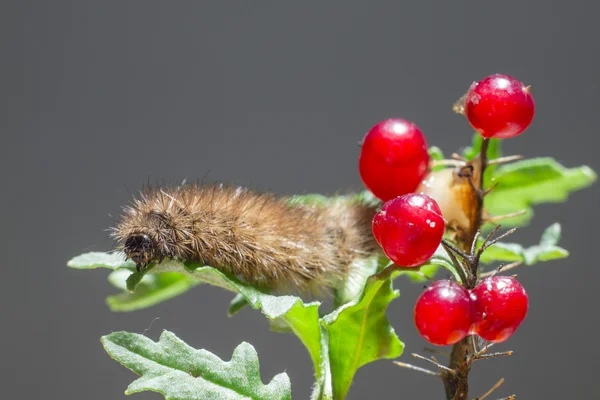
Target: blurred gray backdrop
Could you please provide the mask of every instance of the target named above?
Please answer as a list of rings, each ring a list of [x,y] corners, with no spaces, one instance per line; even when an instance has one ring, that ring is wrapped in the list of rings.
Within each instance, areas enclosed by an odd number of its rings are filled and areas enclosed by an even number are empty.
[[[106,231],[124,204],[147,180],[172,182],[205,177],[283,194],[361,190],[357,169],[358,141],[379,120],[396,115],[417,122],[430,142],[449,153],[470,142],[471,132],[465,119],[452,113],[451,106],[472,81],[497,72],[513,75],[531,85],[538,111],[529,132],[506,142],[507,153],[555,156],[567,166],[587,164],[600,171],[597,153],[600,98],[598,4],[590,1],[294,1],[71,1],[1,1],[0,6],[0,125],[3,185],[0,211],[2,256],[0,397],[14,399],[120,399],[133,374],[105,355],[98,338],[117,329],[142,333],[158,317],[146,335],[156,339],[167,328],[195,347],[207,349],[226,359],[241,341],[253,343],[259,354],[264,382],[283,370],[290,374],[294,399],[308,399],[313,379],[309,357],[295,336],[271,333],[261,313],[247,309],[231,319],[225,315],[231,294],[205,285],[159,306],[133,313],[110,313],[103,300],[114,291],[106,282],[107,270],[79,271],[66,268],[66,260],[82,252],[112,248]],[[598,268],[596,254],[598,187],[574,194],[568,203],[537,207],[535,222],[513,238],[531,245],[552,221],[563,223],[563,245],[572,252],[571,258],[517,271],[531,298],[530,314],[516,335],[497,350],[515,349],[515,357],[477,363],[472,374],[472,396],[481,395],[502,376],[507,380],[495,397],[516,393],[519,399],[596,398],[598,391]],[[359,370],[348,399],[443,399],[442,384],[432,377],[395,367],[390,361],[378,361]],[[401,297],[392,303],[387,314],[407,348],[403,361],[426,345],[412,326],[412,307],[422,287],[399,281]],[[158,394],[142,393],[133,398],[160,399]]]

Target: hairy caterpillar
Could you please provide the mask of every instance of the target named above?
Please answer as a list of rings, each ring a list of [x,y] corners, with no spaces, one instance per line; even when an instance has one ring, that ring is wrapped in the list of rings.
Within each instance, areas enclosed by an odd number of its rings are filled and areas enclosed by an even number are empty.
[[[292,205],[287,198],[278,198],[274,195],[257,193],[243,188],[220,185],[187,184],[179,187],[146,189],[124,212],[113,234],[126,256],[136,263],[138,270],[144,268],[150,263],[168,258],[203,263],[239,277],[250,283],[274,289],[293,289],[310,292],[324,287],[333,287],[347,275],[349,265],[355,258],[368,256],[379,250],[371,229],[372,219],[376,211],[375,207],[348,201],[333,202],[327,206]]]

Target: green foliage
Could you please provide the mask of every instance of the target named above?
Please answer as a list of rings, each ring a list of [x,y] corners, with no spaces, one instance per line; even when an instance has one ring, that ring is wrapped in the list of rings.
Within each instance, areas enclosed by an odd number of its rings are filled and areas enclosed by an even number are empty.
[[[68,261],[67,266],[77,269],[109,268],[115,270],[122,269],[135,270],[135,264],[132,260],[125,261],[124,253],[114,252],[107,253],[103,252],[88,252],[75,257]]]
[[[463,151],[463,155],[467,160],[471,160],[480,154],[481,148],[483,141],[482,136],[475,132],[472,139],[472,145],[467,147]],[[489,139],[487,154],[489,159],[491,160],[502,157],[502,151],[501,147],[502,141],[499,139]],[[484,183],[485,187],[488,187],[493,178],[492,178],[497,167],[496,165],[490,165],[486,168]]]
[[[481,261],[485,263],[500,262],[514,262],[518,261],[522,262],[526,265],[532,265],[539,262],[554,260],[568,257],[568,251],[558,246],[557,245],[560,238],[561,231],[560,224],[556,223],[548,227],[543,233],[539,244],[526,248],[519,244],[499,242],[490,247],[482,254]]]
[[[477,133],[475,133],[472,138],[472,142],[471,146],[465,147],[462,152],[463,156],[468,160],[472,160],[480,153],[483,140],[481,136]],[[501,143],[502,143],[500,139],[489,139],[488,149],[487,154],[490,160],[502,157]]]
[[[349,278],[342,281],[341,286],[335,290],[335,303],[336,307],[344,304],[361,295],[368,278],[389,264],[390,262],[383,254],[376,254],[367,258],[357,258],[349,265]]]
[[[595,172],[586,166],[574,168],[566,168],[552,158],[533,158],[519,161],[498,167],[493,175],[493,181],[497,186],[485,199],[485,208],[493,215],[503,215],[525,210],[525,214],[501,221],[503,226],[517,226],[527,224],[532,217],[533,211],[531,206],[542,203],[552,203],[565,201],[571,192],[590,186],[597,178]]]
[[[398,339],[385,316],[386,305],[399,295],[393,291],[390,279],[378,280],[374,278],[367,279],[364,291],[361,284],[353,289],[357,296],[330,314],[319,317],[320,302],[305,303],[297,296],[276,296],[263,292],[233,277],[227,276],[215,268],[190,264],[184,264],[171,260],[152,266],[144,273],[132,272],[128,278],[111,274],[110,281],[119,288],[129,288],[129,284],[123,281],[135,276],[139,282],[134,293],[124,292],[118,295],[123,312],[129,305],[133,309],[156,303],[160,299],[167,299],[168,295],[161,295],[161,291],[172,292],[159,282],[185,285],[191,279],[197,284],[203,282],[237,293],[228,312],[233,314],[246,304],[261,311],[270,321],[272,330],[282,332],[292,332],[300,339],[307,349],[314,365],[317,383],[313,399],[344,397],[330,397],[337,393],[345,393],[357,369],[366,363],[380,359],[399,357],[404,346]],[[77,257],[68,263],[76,268],[85,269],[84,261],[92,268],[104,267],[120,273],[122,268],[127,268],[130,264],[120,255],[121,263],[117,262],[118,258],[102,253],[93,253]],[[390,261],[382,257],[362,261],[365,265],[370,264],[373,271],[382,269]],[[359,332],[360,336],[342,335],[345,330]],[[349,358],[350,354],[355,359],[349,364],[345,364],[340,360]],[[345,288],[348,295],[351,289]]]
[[[435,146],[431,146],[428,150],[430,158],[435,161],[440,161],[444,159],[444,155],[442,150]],[[436,166],[432,168],[432,171],[436,171],[441,170],[445,168],[444,166]]]
[[[130,384],[125,394],[131,394],[146,391],[160,392],[167,400],[206,400],[210,399],[241,400],[253,399],[262,400],[283,400],[291,398],[290,378],[284,373],[276,375],[268,385],[263,384],[260,377],[258,356],[254,348],[248,343],[242,343],[234,350],[231,361],[223,361],[209,351],[193,349],[170,332],[164,331],[157,343],[142,335],[124,332],[115,332],[103,337],[101,341],[105,349],[111,357],[141,377]]]
[[[159,303],[182,294],[200,283],[200,282],[188,276],[175,272],[167,272],[159,274],[148,274],[143,276],[134,293],[130,293],[127,289],[127,280],[131,273],[126,270],[118,270],[112,272],[109,276],[109,282],[124,292],[110,296],[105,300],[112,311],[132,311],[152,306]]]
[[[399,296],[399,292],[393,290],[391,279],[379,279],[373,275],[368,281],[360,296],[340,307],[330,314],[322,318],[321,322],[328,335],[329,359],[332,377],[334,398],[344,399],[357,369],[370,362],[383,358],[395,358],[401,355],[405,345],[398,339],[385,314],[387,307],[392,300]]]

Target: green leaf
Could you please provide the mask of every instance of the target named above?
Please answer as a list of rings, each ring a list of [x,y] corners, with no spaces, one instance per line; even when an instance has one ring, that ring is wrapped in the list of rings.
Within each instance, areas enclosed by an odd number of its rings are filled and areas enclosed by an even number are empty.
[[[170,332],[164,331],[157,343],[142,335],[124,332],[117,332],[104,336],[101,340],[105,349],[111,357],[141,377],[129,385],[125,393],[130,394],[146,391],[158,392],[168,400],[200,400],[217,399],[246,400],[250,399],[279,400],[292,398],[289,378],[286,373],[277,374],[268,385],[263,384],[260,377],[258,356],[254,348],[250,344],[243,342],[234,350],[231,361],[223,361],[209,351],[193,349]]]
[[[303,205],[318,206],[323,207],[328,206],[331,202],[331,198],[325,196],[320,194],[308,194],[304,195],[297,195],[291,196],[288,200],[290,204],[295,205]]]
[[[376,197],[373,193],[368,190],[366,190],[356,194],[348,196],[343,197],[347,199],[352,202],[362,204],[368,206],[379,208],[383,205],[382,201]]]
[[[475,133],[472,138],[472,145],[468,147],[463,150],[463,155],[467,160],[471,160],[476,157],[480,153],[483,140],[481,136],[477,133]],[[501,139],[489,139],[488,150],[487,155],[490,160],[502,157],[501,143]]]
[[[344,399],[358,368],[375,360],[396,358],[401,355],[404,345],[397,337],[385,314],[387,307],[392,300],[399,296],[399,292],[392,289],[392,279],[379,279],[374,275],[368,281],[362,293],[354,300],[342,306],[323,318],[321,322],[326,329],[328,336],[329,359],[331,368],[334,398],[339,399]]]
[[[293,296],[275,296],[264,293],[234,277],[227,276],[215,268],[193,264],[186,264],[173,260],[166,260],[159,264],[153,264],[145,271],[141,273],[134,272],[127,279],[127,288],[130,288],[130,280],[135,276],[135,281],[139,281],[138,290],[142,289],[143,281],[148,274],[177,273],[193,279],[197,282],[204,282],[239,294],[252,308],[261,310],[264,315],[270,320],[273,328],[279,331],[291,331],[298,336],[307,349],[315,366],[315,372],[318,378],[322,374],[321,367],[322,363],[320,349],[319,302],[303,303],[300,298]],[[121,267],[116,263],[109,265],[103,264],[113,259],[107,258],[105,253],[96,253],[79,256],[90,265],[97,267],[105,267],[113,269]],[[79,268],[87,268],[80,261]],[[122,254],[119,259],[123,262],[124,258]]]
[[[236,314],[242,309],[246,306],[248,305],[248,303],[245,298],[242,295],[238,294],[231,300],[229,308],[228,311],[228,316],[232,316]]]
[[[432,257],[424,264],[413,271],[412,269],[394,270],[392,274],[393,279],[399,276],[406,276],[414,282],[422,282],[434,277],[438,271],[440,266],[451,272],[457,282],[461,282],[460,276],[457,271],[452,261],[443,247],[440,244]]]
[[[292,205],[312,206],[323,207],[330,206],[337,202],[360,203],[368,206],[377,207],[382,205],[382,202],[369,191],[366,190],[355,194],[329,197],[319,194],[311,194],[291,196],[288,200]]]
[[[467,160],[471,160],[480,154],[481,148],[483,141],[482,137],[478,133],[474,133],[472,141],[472,145],[463,150],[463,155]],[[487,152],[488,159],[491,160],[502,157],[501,143],[502,143],[500,139],[489,139],[489,142]],[[489,165],[487,168],[485,173],[484,186],[489,187],[492,178],[497,165]]]
[[[112,272],[109,276],[109,281],[115,286],[124,290],[122,293],[110,296],[105,300],[112,311],[132,311],[149,307],[177,296],[200,284],[200,282],[188,276],[175,272],[168,272],[156,274],[148,274],[144,276],[134,293],[130,293],[127,289],[125,281],[130,273],[127,271],[120,270]]]
[[[444,158],[443,152],[439,147],[433,146],[428,149],[429,155],[431,158],[432,159],[437,161],[445,159]]]
[[[536,263],[558,259],[565,258],[569,255],[568,251],[556,245],[560,237],[560,224],[556,223],[546,229],[542,235],[539,245],[535,245],[528,248],[525,248],[519,244],[498,242],[490,247],[482,254],[481,261],[488,264],[495,262],[513,262],[520,261],[527,265],[532,265]]]
[[[493,179],[498,185],[485,199],[485,207],[491,215],[503,215],[525,210],[526,214],[506,219],[501,222],[504,227],[526,225],[533,215],[532,205],[550,202],[563,202],[571,192],[590,186],[596,179],[596,173],[587,166],[575,168],[566,168],[552,158],[536,158],[519,161],[506,165],[497,168],[493,175]]]
[[[77,269],[86,269],[107,268],[115,270],[125,268],[131,270],[135,270],[135,263],[130,260],[126,261],[123,253],[117,252],[106,253],[104,252],[88,252],[75,257],[68,261],[67,266]]]
[[[440,148],[435,146],[431,146],[429,149],[429,158],[434,161],[440,161],[444,159],[444,152]],[[438,165],[430,169],[433,171],[438,171],[443,169],[447,167],[442,165]]]
[[[341,305],[346,303],[358,296],[364,288],[366,282],[369,277],[385,267],[391,262],[383,254],[375,254],[367,258],[357,258],[350,264],[348,277],[343,280],[342,284],[335,292],[335,304],[336,308]]]
[[[431,146],[428,151],[430,158],[435,161],[439,161],[444,159],[443,151],[439,148],[435,146]],[[437,171],[446,168],[445,166],[439,165],[432,168],[432,171]]]
[[[356,286],[348,285],[343,288],[341,294],[345,299],[349,299],[353,292],[357,296],[329,315],[319,318],[319,302],[303,303],[300,298],[293,296],[275,296],[261,291],[213,268],[191,264],[185,264],[168,259],[162,263],[152,265],[145,271],[141,273],[134,272],[126,279],[131,280],[133,276],[139,283],[133,296],[151,286],[160,275],[173,276],[181,276],[220,287],[238,294],[230,307],[230,312],[234,312],[245,303],[261,311],[270,320],[272,329],[278,331],[293,332],[300,339],[307,349],[314,365],[317,383],[312,398],[320,400],[324,399],[343,398],[356,371],[360,366],[377,359],[398,357],[403,349],[403,344],[398,339],[385,316],[385,310],[390,301],[399,295],[392,290],[390,277],[380,281],[374,277],[369,278],[364,290],[360,291],[361,284]],[[366,268],[370,268],[367,274],[380,269],[390,262],[385,257],[378,257],[377,260],[362,260],[353,267],[360,268],[361,263]],[[113,261],[111,265],[104,265],[107,259],[104,254],[97,254],[83,259],[90,265],[117,269],[121,266]],[[124,276],[113,275],[110,280],[115,285],[121,288],[131,286],[123,282]],[[353,331],[357,332],[359,336],[347,333]],[[87,267],[80,262],[78,266],[82,268]]]
[[[561,225],[558,223],[554,223],[547,228],[543,233],[540,240],[540,246],[553,246],[557,245],[560,239],[561,235]]]

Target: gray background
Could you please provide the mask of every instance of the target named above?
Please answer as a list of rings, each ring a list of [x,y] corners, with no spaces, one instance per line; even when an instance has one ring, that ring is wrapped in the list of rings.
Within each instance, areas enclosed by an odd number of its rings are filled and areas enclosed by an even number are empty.
[[[120,399],[134,375],[106,356],[98,337],[115,330],[143,331],[159,316],[147,335],[156,339],[163,328],[171,330],[193,346],[208,349],[228,360],[234,347],[245,339],[257,347],[264,381],[284,370],[291,376],[294,399],[307,399],[313,379],[308,355],[295,337],[269,332],[265,318],[250,309],[231,319],[224,314],[232,294],[205,285],[167,303],[135,313],[110,313],[103,299],[114,291],[106,282],[107,271],[72,271],[64,265],[69,258],[85,251],[111,249],[106,230],[132,194],[148,179],[172,182],[207,177],[283,194],[361,190],[357,168],[358,142],[373,123],[395,115],[416,121],[430,142],[450,153],[471,140],[467,121],[451,112],[451,105],[473,81],[495,72],[509,73],[532,85],[537,105],[536,119],[527,133],[506,143],[507,152],[530,156],[553,155],[569,167],[587,163],[597,170],[599,87],[597,3],[588,1],[548,1],[281,2],[19,1],[0,2],[0,115],[2,190],[0,213],[2,253],[0,397],[30,399]],[[598,221],[598,186],[573,195],[569,203],[537,207],[535,222],[515,237],[526,244],[535,244],[544,227],[557,220],[563,224],[563,245],[573,253],[569,259],[518,271],[531,299],[530,314],[516,335],[499,349],[516,349],[515,357],[478,363],[472,374],[472,397],[483,393],[502,376],[508,380],[495,397],[517,393],[520,399],[592,398],[597,395],[598,344],[597,282],[600,277],[593,250]],[[435,378],[399,368],[383,360],[358,371],[349,399],[382,398],[442,399],[442,386]],[[426,345],[414,329],[410,312],[422,287],[398,281],[402,296],[391,305],[388,315],[408,350],[402,359]],[[160,399],[157,394],[143,393],[135,398]]]

